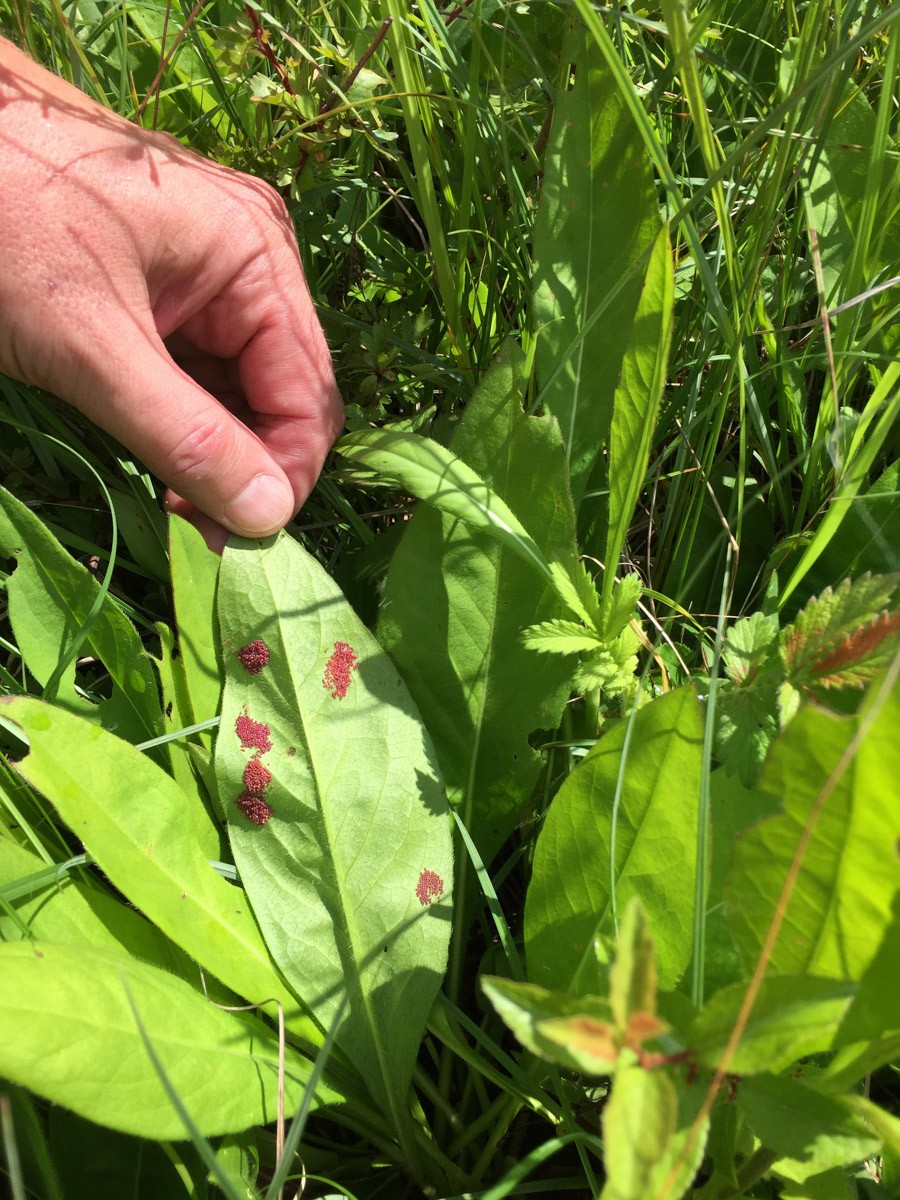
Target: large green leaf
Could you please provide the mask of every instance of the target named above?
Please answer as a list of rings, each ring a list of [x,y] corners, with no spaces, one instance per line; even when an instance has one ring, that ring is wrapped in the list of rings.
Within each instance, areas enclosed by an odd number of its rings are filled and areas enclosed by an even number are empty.
[[[172,972],[195,984],[199,979],[196,964],[176,945],[132,907],[116,898],[94,881],[93,873],[87,870],[60,872],[8,838],[0,838],[0,895],[12,895],[7,900],[8,910],[0,911],[0,941],[13,941],[25,939],[69,945],[81,945],[122,953]],[[214,999],[233,1003],[233,998],[210,976],[206,986]]]
[[[173,780],[133,746],[63,710],[26,697],[0,697],[0,712],[25,730],[31,747],[29,755],[15,766],[19,773],[47,797],[115,886],[181,948],[235,992],[253,1002],[280,1000],[292,1027],[312,1041],[322,1041],[320,1033],[298,1010],[298,1006],[273,966],[242,890],[228,883],[214,871],[200,849],[191,824],[194,812]]]
[[[762,982],[739,1042],[727,1066],[728,1070],[741,1075],[782,1070],[801,1057],[828,1050],[853,995],[853,986],[842,981],[803,976],[772,976]],[[719,1066],[743,1007],[748,985],[742,983],[724,988],[713,996],[692,1023],[686,1037],[692,1056],[703,1065],[714,1068]]]
[[[219,708],[221,681],[216,646],[215,599],[219,560],[207,547],[200,533],[186,521],[172,514],[169,521],[170,570],[177,624],[178,645],[181,653],[190,701],[193,721],[200,722],[216,715]]]
[[[743,1082],[738,1087],[737,1100],[749,1127],[765,1146],[792,1161],[779,1162],[775,1169],[781,1174],[800,1180],[838,1165],[859,1162],[878,1152],[882,1141],[856,1112],[840,1097],[827,1096],[798,1080],[763,1073]]]
[[[10,619],[27,669],[41,685],[47,685],[63,660],[68,664],[58,677],[55,693],[59,702],[87,716],[97,715],[102,723],[129,741],[150,740],[162,732],[162,714],[153,670],[132,624],[107,595],[99,605],[100,586],[87,569],[73,559],[30,509],[0,487],[0,555],[17,558],[17,567],[6,583]],[[80,654],[89,654],[103,662],[113,683],[112,697],[96,707],[74,692],[75,658]]]
[[[523,557],[549,578],[550,568],[545,556],[498,491],[488,483],[460,457],[437,442],[416,434],[387,429],[372,429],[345,435],[336,448],[343,456],[397,482],[417,497],[453,518],[459,518],[474,529],[488,530],[505,545]],[[485,475],[488,479],[493,473],[487,463]]]
[[[835,1044],[840,1046],[863,1042],[871,1042],[900,1031],[900,1011],[897,1004],[897,986],[900,979],[900,893],[894,897],[892,919],[885,932],[881,945],[860,980],[856,995],[840,1029]]]
[[[658,233],[651,252],[614,398],[609,439],[609,519],[605,561],[612,569],[605,571],[603,586],[604,605],[611,603],[615,569],[620,559],[639,494],[644,485],[653,433],[665,383],[674,299],[674,278],[668,229],[663,227]]]
[[[562,615],[557,600],[528,563],[489,535],[450,515],[421,506],[411,519],[391,563],[384,590],[378,635],[406,680],[434,740],[446,784],[485,862],[489,862],[511,831],[535,784],[541,761],[527,741],[533,729],[557,727],[568,692],[569,666],[553,657],[536,655],[521,644],[520,634],[529,624]],[[574,524],[558,430],[550,419],[526,419],[520,406],[524,383],[522,354],[510,347],[473,396],[452,440],[453,455],[484,478],[491,494],[513,509],[535,540],[542,556],[567,562],[575,560]]]
[[[544,166],[544,178],[535,232],[536,271],[533,283],[532,316],[538,334],[536,368],[544,405],[560,422],[577,505],[609,430],[614,395],[640,294],[645,257],[658,230],[658,213],[651,169],[636,126],[590,35],[579,28],[566,54],[576,63],[573,88],[558,95]]]
[[[641,1200],[661,1196],[676,1200],[685,1194],[702,1161],[708,1127],[707,1117],[695,1133],[693,1128],[704,1090],[699,1084],[679,1089],[668,1072],[660,1069],[650,1070],[628,1065],[617,1072],[608,1101],[603,1111],[606,1181],[600,1200]]]
[[[530,981],[584,990],[583,974],[590,962],[595,935],[612,932],[610,861],[615,833],[615,883],[619,913],[633,895],[639,897],[655,940],[661,986],[671,988],[685,969],[690,956],[696,863],[697,819],[702,749],[702,724],[699,704],[692,690],[686,687],[651,702],[612,728],[572,773],[554,798],[536,846],[532,881],[527,896],[525,918],[526,954]],[[622,785],[618,813],[613,812],[618,783]],[[627,757],[622,760],[627,736]]]
[[[181,980],[153,966],[107,951],[42,943],[15,943],[0,946],[0,1074],[94,1121],[122,1131],[160,1139],[183,1139],[187,1132],[167,1094],[143,1042],[129,999],[130,993],[142,1025],[166,1073],[201,1132],[211,1136],[275,1120],[279,1054],[278,1037],[255,1017],[223,1011]],[[298,1107],[313,1065],[288,1048],[285,1061],[285,1089],[288,1107]],[[320,1085],[318,1102],[340,1102],[341,1096]]]
[[[900,738],[900,689],[885,697],[881,680],[870,691],[868,706],[859,717],[843,718],[811,706],[800,711],[773,747],[759,786],[783,800],[784,812],[759,824],[738,839],[725,895],[728,919],[735,941],[748,967],[755,963],[766,938],[780,894],[801,840],[808,836],[771,961],[776,970],[859,980],[875,953],[891,918],[891,906],[899,881],[892,849],[900,837]],[[861,742],[853,754],[851,744],[862,722],[867,722]],[[878,700],[880,711],[871,707]]]
[[[336,1041],[358,1067],[373,1094],[399,1120],[425,1021],[441,981],[449,937],[452,848],[447,802],[428,737],[401,678],[326,572],[288,535],[259,542],[233,540],[225,550],[219,578],[219,613],[225,674],[222,716],[216,747],[216,770],[236,863],[270,950],[291,984],[326,1026],[336,1019],[344,996],[349,1001]]]

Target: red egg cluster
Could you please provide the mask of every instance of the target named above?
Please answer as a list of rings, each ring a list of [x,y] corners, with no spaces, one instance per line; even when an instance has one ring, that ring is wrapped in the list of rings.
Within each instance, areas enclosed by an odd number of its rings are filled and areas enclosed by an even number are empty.
[[[237,717],[235,724],[235,732],[240,740],[242,749],[254,749],[261,753],[269,752],[272,748],[272,744],[270,740],[270,729],[268,725],[254,720],[245,711]]]
[[[351,672],[358,669],[359,663],[353,648],[346,642],[337,640],[334,644],[334,650],[327,663],[322,681],[324,686],[335,699],[343,699],[347,694],[351,680]]]
[[[256,677],[269,662],[269,648],[263,640],[257,639],[248,644],[237,652],[237,656],[243,667],[252,675]]]
[[[265,793],[272,780],[272,773],[262,762],[262,755],[272,749],[269,726],[250,717],[245,708],[235,721],[235,731],[240,741],[241,749],[255,751],[244,769],[243,776],[244,790],[236,801],[237,808],[249,820],[258,826],[264,826],[272,815],[272,810],[265,798]]]
[[[236,802],[238,808],[245,817],[258,826],[265,826],[272,815],[272,810],[262,796],[249,793],[244,791],[238,798]]]
[[[416,889],[416,896],[422,905],[426,906],[443,895],[445,888],[443,879],[434,871],[427,869],[423,869],[420,875]]]
[[[255,754],[249,761],[244,771],[243,781],[246,791],[252,794],[263,794],[271,782],[272,774],[263,764],[259,754]]]

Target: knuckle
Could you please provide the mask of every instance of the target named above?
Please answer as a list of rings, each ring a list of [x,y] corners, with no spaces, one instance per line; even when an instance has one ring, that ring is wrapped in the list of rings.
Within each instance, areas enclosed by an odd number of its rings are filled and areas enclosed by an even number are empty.
[[[167,455],[169,482],[176,487],[180,484],[195,484],[209,477],[221,460],[227,448],[228,436],[220,419],[212,415],[195,420],[180,430]]]

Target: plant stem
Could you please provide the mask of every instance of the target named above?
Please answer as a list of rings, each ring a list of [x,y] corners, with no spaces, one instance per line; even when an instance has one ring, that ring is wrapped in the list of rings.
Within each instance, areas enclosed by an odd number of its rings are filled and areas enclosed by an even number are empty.
[[[760,1146],[747,1161],[738,1173],[738,1184],[736,1188],[730,1185],[717,1192],[713,1200],[731,1200],[742,1195],[747,1189],[765,1176],[772,1166],[781,1156],[776,1152],[765,1146]]]

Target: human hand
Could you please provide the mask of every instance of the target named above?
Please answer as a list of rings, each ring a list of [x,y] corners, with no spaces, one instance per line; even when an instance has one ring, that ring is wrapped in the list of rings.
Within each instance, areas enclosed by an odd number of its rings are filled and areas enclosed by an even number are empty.
[[[194,520],[214,548],[221,549],[229,531],[258,538],[282,527],[306,499],[344,419],[327,347],[306,287],[290,219],[278,195],[266,183],[199,158],[168,136],[145,131],[107,111],[0,39],[0,371],[58,394],[123,443],[168,485],[167,505]]]

